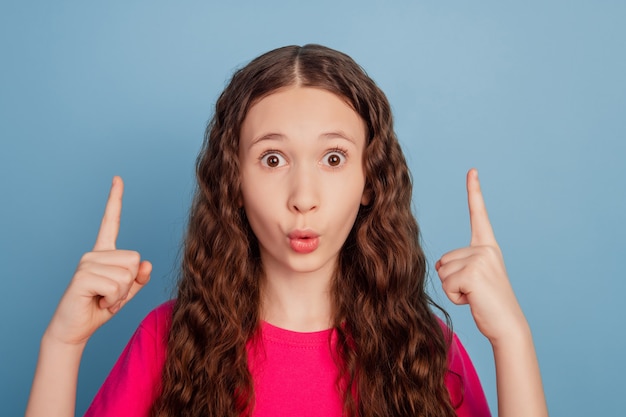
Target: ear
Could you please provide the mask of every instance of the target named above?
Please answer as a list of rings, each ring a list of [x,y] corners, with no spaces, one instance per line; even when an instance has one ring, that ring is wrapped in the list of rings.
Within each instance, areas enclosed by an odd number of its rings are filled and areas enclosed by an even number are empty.
[[[243,208],[244,204],[243,199],[243,194],[241,190],[241,184],[236,194],[235,201],[237,208],[239,209]]]
[[[363,192],[361,200],[361,205],[366,206],[368,206],[370,203],[372,199],[372,193],[371,188],[367,187],[366,187]]]

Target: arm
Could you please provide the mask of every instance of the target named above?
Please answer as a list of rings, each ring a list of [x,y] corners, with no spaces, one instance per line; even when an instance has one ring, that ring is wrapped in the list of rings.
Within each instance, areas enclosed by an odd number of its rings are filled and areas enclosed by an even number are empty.
[[[115,246],[120,223],[123,189],[123,183],[120,177],[114,177],[102,222],[93,251],[83,256],[71,281],[59,304],[55,313],[41,341],[39,356],[25,417],[47,416],[51,417],[74,416],[77,381],[79,365],[85,345],[93,332],[112,317],[124,305],[148,282],[152,266],[148,261],[141,261],[139,254],[132,251],[118,250]]]
[[[495,361],[496,371],[499,416],[505,417],[514,416],[548,416],[541,379],[540,372],[531,334],[530,329],[527,325],[526,329],[500,342],[492,342]]]
[[[26,417],[47,416],[74,416],[76,389],[79,365],[84,345],[69,345],[55,341],[45,333],[42,339],[37,366],[26,412]]]
[[[489,340],[492,346],[495,360],[498,396],[499,417],[543,417],[548,415],[539,369],[530,329],[509,282],[502,255],[489,222],[476,170],[470,170],[467,177],[467,187],[471,229],[471,241],[469,246],[446,253],[436,264],[436,268],[442,282],[443,288],[450,300],[456,304],[469,304],[473,316],[478,328]]]

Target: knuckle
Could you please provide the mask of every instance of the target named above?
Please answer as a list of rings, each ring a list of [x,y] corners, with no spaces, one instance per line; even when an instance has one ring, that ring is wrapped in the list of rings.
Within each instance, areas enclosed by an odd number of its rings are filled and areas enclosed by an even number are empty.
[[[487,246],[485,249],[486,253],[491,257],[497,257],[499,254],[499,250],[495,247],[491,246]]]
[[[123,250],[125,251],[120,251],[120,253],[123,257],[123,263],[131,267],[135,267],[136,266],[140,263],[141,259],[139,252],[130,250]]]
[[[88,263],[89,262],[82,258],[81,259],[79,262],[76,267],[75,273],[77,273],[85,269]]]
[[[124,272],[123,281],[124,283],[128,283],[132,282],[135,278],[133,272],[127,269],[126,268]]]
[[[106,285],[106,289],[105,290],[107,294],[102,294],[108,297],[114,298],[118,298],[121,296],[122,292],[122,288],[120,284],[116,281],[112,280],[108,280]]]
[[[139,264],[141,260],[141,256],[140,256],[139,252],[135,251],[129,251],[129,257],[130,261],[134,264]]]
[[[90,262],[93,258],[93,252],[87,252],[81,256],[79,263],[79,265],[82,264]]]
[[[94,263],[89,259],[81,259],[81,260],[77,266],[75,273],[77,277],[88,274],[92,271],[94,267]]]
[[[446,280],[442,282],[442,287],[445,293],[449,295],[452,294],[456,293],[460,290],[458,290],[458,285],[452,280]]]

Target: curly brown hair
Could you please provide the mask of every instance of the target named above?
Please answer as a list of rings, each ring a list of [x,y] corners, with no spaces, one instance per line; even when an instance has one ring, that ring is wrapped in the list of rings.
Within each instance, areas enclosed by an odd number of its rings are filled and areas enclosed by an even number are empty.
[[[425,290],[426,260],[419,243],[419,228],[411,210],[411,177],[394,131],[390,106],[384,94],[358,64],[345,54],[319,45],[283,47],[264,54],[236,72],[216,103],[215,114],[207,128],[203,147],[197,161],[198,186],[192,206],[184,249],[181,275],[168,343],[168,353],[162,377],[161,394],[153,408],[154,416],[238,416],[250,414],[254,406],[254,388],[247,362],[247,344],[259,327],[260,292],[259,283],[263,273],[258,244],[241,207],[241,199],[238,151],[240,128],[251,105],[280,88],[295,85],[325,89],[345,99],[366,123],[368,136],[364,159],[368,205],[361,207],[354,225],[341,250],[332,283],[333,326],[338,336],[336,357],[341,377],[336,386],[344,399],[344,414],[348,416],[455,416],[444,380],[447,372],[447,354],[450,338],[430,308],[435,305]]]

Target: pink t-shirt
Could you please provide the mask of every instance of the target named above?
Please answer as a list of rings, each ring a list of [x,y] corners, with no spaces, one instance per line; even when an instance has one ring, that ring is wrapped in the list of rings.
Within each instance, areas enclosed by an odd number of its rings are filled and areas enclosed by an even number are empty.
[[[250,343],[248,347],[249,365],[254,382],[255,398],[254,417],[297,416],[301,417],[314,416],[341,417],[342,400],[336,390],[337,368],[333,360],[331,352],[334,336],[331,330],[307,333],[289,331],[261,322],[261,343]],[[171,301],[156,308],[144,319],[126,347],[87,411],[86,416],[137,417],[149,417],[151,405],[159,394],[161,373],[166,357],[167,338],[170,326],[173,302]],[[459,417],[476,417],[491,416],[476,372],[465,350],[455,335],[449,357],[449,368],[460,377],[449,374],[446,383],[454,405],[463,400],[456,412]]]

